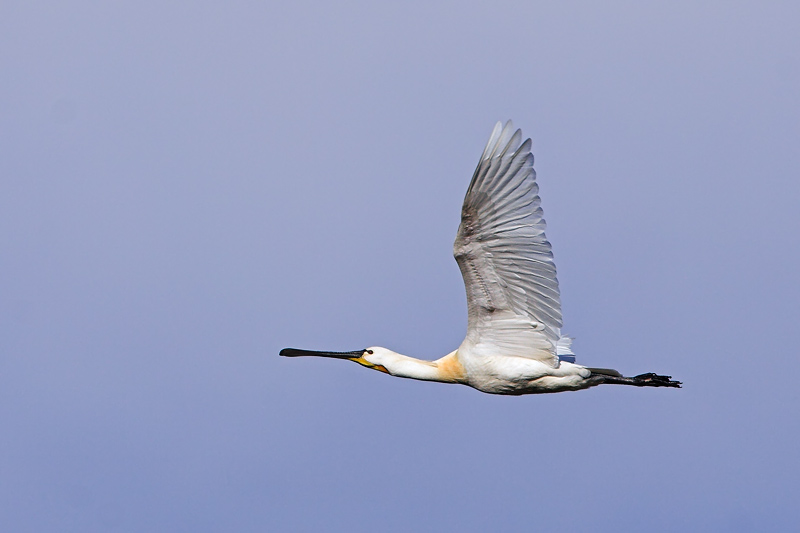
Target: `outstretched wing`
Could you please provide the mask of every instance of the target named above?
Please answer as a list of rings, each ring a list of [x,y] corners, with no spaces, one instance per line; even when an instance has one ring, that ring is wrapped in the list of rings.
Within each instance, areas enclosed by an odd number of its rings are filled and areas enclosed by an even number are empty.
[[[545,236],[545,226],[533,165],[530,138],[522,142],[521,130],[515,130],[509,120],[504,127],[499,121],[492,133],[467,191],[462,210],[462,218],[454,245],[454,253],[465,282],[468,306],[468,330],[465,342],[490,348],[497,355],[514,355],[536,359],[557,366],[556,348],[562,323],[559,287],[551,247]]]

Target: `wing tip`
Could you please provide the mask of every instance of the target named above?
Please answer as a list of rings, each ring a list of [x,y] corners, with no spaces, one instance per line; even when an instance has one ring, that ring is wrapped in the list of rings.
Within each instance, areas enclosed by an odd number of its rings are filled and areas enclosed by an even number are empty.
[[[497,157],[502,157],[509,153],[515,157],[521,154],[530,154],[532,146],[532,141],[529,137],[522,141],[522,131],[519,127],[515,129],[513,121],[510,119],[504,123],[501,121],[497,121],[488,140],[481,158],[481,162],[490,160]]]

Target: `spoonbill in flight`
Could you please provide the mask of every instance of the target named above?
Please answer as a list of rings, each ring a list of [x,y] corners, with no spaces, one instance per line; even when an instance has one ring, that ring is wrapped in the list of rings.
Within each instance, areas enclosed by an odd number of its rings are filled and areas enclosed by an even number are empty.
[[[466,194],[454,247],[454,254],[465,283],[468,307],[468,325],[466,337],[458,349],[435,361],[419,360],[378,346],[347,352],[314,351],[289,348],[281,350],[282,357],[315,356],[350,360],[393,376],[449,383],[461,383],[487,393],[514,395],[579,390],[602,384],[618,384],[654,387],[680,387],[682,383],[652,372],[625,378],[616,370],[579,366],[571,349],[572,338],[561,334],[562,320],[559,288],[550,244],[544,234],[545,227],[535,175],[530,138],[522,142],[522,133],[509,121],[504,125],[497,123],[483,152]]]

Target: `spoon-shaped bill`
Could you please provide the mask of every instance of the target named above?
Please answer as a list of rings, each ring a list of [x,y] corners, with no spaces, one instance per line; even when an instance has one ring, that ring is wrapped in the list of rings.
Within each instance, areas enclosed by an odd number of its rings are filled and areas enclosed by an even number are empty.
[[[349,359],[358,358],[362,356],[366,350],[361,350],[346,352],[318,351],[307,350],[291,348],[285,348],[280,351],[281,356],[289,357],[312,356],[345,359]]]

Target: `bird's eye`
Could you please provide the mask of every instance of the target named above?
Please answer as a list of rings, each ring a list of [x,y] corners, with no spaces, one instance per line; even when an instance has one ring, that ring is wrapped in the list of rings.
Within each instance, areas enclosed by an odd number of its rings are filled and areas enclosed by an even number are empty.
[[[374,353],[373,350],[367,349],[369,350],[366,350],[367,353],[371,355]]]

